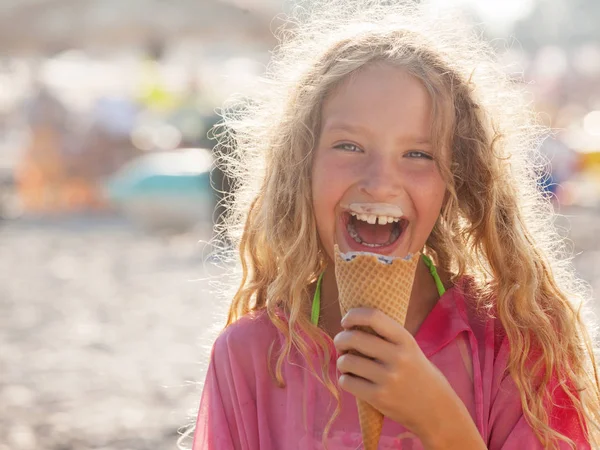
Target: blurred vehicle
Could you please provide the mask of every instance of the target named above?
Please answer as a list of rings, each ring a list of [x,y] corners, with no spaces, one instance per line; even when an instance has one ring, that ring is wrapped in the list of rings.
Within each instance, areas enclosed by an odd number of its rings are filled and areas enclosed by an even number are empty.
[[[202,148],[191,148],[167,152],[153,152],[134,159],[117,171],[105,184],[105,194],[108,200],[134,222],[147,230],[178,233],[187,231],[202,223],[211,225],[215,202],[215,198],[210,183],[210,173],[213,166],[213,158],[210,151]]]

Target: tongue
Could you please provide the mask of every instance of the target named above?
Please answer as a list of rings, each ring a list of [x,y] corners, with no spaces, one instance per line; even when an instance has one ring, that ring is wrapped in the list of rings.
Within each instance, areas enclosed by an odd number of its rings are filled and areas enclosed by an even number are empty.
[[[384,225],[374,224],[370,224],[361,220],[355,220],[354,225],[357,233],[363,242],[371,244],[384,244],[389,241],[395,223],[389,223]]]

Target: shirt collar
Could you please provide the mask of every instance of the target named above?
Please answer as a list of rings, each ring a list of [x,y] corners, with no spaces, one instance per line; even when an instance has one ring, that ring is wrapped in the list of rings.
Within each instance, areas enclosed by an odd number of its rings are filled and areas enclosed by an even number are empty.
[[[425,355],[429,358],[454,340],[458,335],[464,331],[472,331],[467,316],[466,307],[465,292],[468,282],[463,278],[458,281],[454,286],[446,291],[440,298],[432,310],[425,319],[415,335],[415,339]]]

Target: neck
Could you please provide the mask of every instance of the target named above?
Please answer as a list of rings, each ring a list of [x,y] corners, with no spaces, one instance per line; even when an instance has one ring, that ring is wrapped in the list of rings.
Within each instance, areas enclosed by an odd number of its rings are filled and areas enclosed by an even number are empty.
[[[422,323],[438,301],[439,295],[434,281],[427,267],[421,259],[417,267],[406,318],[405,327],[411,334],[415,335]],[[341,314],[338,299],[338,292],[333,263],[329,263],[324,273],[321,290],[321,305],[320,324],[323,329],[332,337],[342,330],[340,323],[341,319]],[[446,280],[444,276],[441,274],[444,285]]]

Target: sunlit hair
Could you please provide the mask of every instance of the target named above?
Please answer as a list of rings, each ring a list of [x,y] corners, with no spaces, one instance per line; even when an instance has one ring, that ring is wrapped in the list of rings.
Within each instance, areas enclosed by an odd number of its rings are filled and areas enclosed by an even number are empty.
[[[430,93],[434,108],[434,143],[451,150],[451,164],[439,167],[447,182],[448,195],[442,213],[424,249],[441,269],[451,274],[454,281],[467,274],[476,281],[478,308],[500,318],[510,343],[509,371],[518,387],[525,416],[546,448],[555,448],[559,439],[574,444],[550,428],[547,408],[549,404],[548,385],[553,375],[575,405],[594,445],[599,445],[600,388],[592,343],[582,316],[581,304],[589,295],[574,274],[563,243],[555,229],[553,208],[538,190],[535,170],[540,160],[538,149],[544,129],[538,126],[520,86],[500,69],[489,46],[455,17],[440,17],[430,10],[387,2],[322,0],[307,2],[304,8],[297,8],[279,33],[280,41],[261,87],[251,101],[224,111],[226,128],[216,132],[226,170],[235,180],[235,195],[224,230],[238,247],[243,278],[229,310],[228,326],[251,311],[264,310],[286,339],[284,349],[271,348],[273,381],[285,387],[282,365],[293,349],[299,350],[309,363],[316,350],[322,367],[310,367],[339,403],[337,385],[328,372],[330,357],[325,335],[310,323],[311,285],[327,263],[318,239],[312,203],[311,170],[314,150],[319,138],[321,109],[324,99],[345,79],[370,64],[381,63],[401,68],[419,79]],[[286,320],[276,313],[283,310]]]

